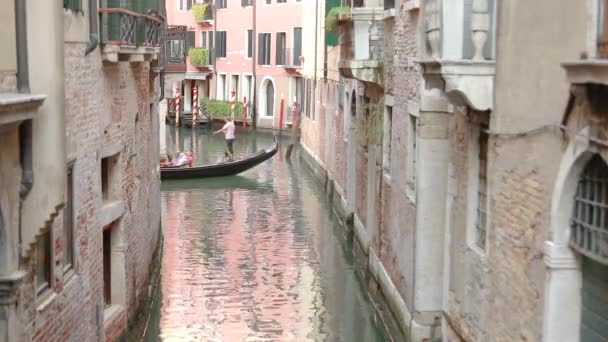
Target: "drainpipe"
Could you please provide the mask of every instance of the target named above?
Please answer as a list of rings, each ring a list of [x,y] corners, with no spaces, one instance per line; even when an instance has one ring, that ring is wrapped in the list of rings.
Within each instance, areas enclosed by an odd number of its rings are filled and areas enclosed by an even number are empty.
[[[18,262],[20,268],[21,264],[22,242],[23,241],[22,232],[23,203],[33,186],[32,138],[32,120],[25,120],[19,128],[20,161],[22,170],[22,175],[21,184],[19,192],[18,255],[19,253]],[[30,93],[28,60],[27,39],[26,4],[28,3],[24,0],[15,0],[15,12],[17,63],[17,88],[20,93]]]
[[[89,43],[85,51],[85,56],[89,54],[96,49],[99,41],[98,26],[97,0],[89,0],[89,28],[90,32]]]
[[[257,56],[256,45],[257,39],[256,16],[256,4],[257,0],[252,0],[253,8],[252,7],[253,17],[252,40],[252,87],[253,93],[251,101],[252,115],[252,126],[255,130],[257,127],[257,83],[256,70]]]
[[[28,1],[24,0],[15,0],[15,12],[16,38],[17,60],[17,88],[20,93],[30,93],[29,82],[28,53],[27,42],[26,6]]]
[[[312,112],[316,119],[316,94],[317,80],[317,76],[318,42],[318,20],[319,0],[315,0],[315,6],[316,4],[315,13],[315,32],[314,65],[314,69],[313,92],[313,97]]]

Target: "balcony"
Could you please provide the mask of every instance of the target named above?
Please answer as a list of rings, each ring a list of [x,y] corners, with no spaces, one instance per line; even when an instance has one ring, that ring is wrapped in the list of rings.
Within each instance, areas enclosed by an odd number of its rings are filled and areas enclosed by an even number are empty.
[[[209,70],[213,69],[215,58],[215,53],[214,49],[208,50],[210,49],[198,48],[193,48],[188,51],[188,59],[190,64],[195,67],[201,69],[205,69]]]
[[[192,8],[192,12],[196,22],[200,25],[212,25],[214,20],[213,13],[213,9],[212,4],[208,3],[202,4],[195,4]]]
[[[282,67],[288,71],[296,71],[302,68],[301,55],[301,47],[295,49],[291,48],[287,48],[279,49],[276,54],[276,65]]]
[[[607,0],[600,0],[598,3],[597,13],[594,14],[597,18],[589,18],[589,23],[597,23],[597,25],[589,25],[588,30],[596,37],[595,44],[589,47],[587,53],[582,54],[580,60],[574,61],[569,61],[562,63],[562,67],[565,69],[567,77],[571,84],[595,84],[608,85],[608,7]]]
[[[137,62],[156,60],[160,52],[160,37],[163,21],[162,17],[149,15],[144,15],[120,8],[100,8],[99,12],[101,16],[101,42],[103,46],[103,61],[114,62],[122,61]]]
[[[467,105],[478,111],[492,110],[493,106],[495,68],[494,49],[495,32],[493,27],[495,0],[473,0],[470,6],[463,0],[428,0],[425,4],[424,13],[426,50],[422,59],[417,62],[421,64],[425,79],[431,86],[442,87],[452,102],[461,105]]]
[[[168,26],[166,30],[163,31],[160,59],[160,65],[163,65],[165,72],[174,73],[185,73],[187,69],[186,50],[186,34],[188,29],[187,26]]]
[[[382,67],[384,43],[383,36],[383,27],[384,11],[383,2],[379,0],[367,0],[363,1],[347,1],[343,2],[344,6],[351,6],[352,22],[341,25],[340,48],[340,57],[339,70],[342,76],[355,79],[381,87],[383,87],[383,71]]]

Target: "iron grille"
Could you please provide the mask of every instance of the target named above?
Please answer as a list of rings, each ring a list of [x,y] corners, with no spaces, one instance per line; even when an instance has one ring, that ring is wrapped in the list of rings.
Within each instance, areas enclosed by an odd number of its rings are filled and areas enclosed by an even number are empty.
[[[580,253],[601,263],[608,264],[608,167],[599,155],[595,155],[586,165],[581,176],[578,181],[572,216],[570,224],[571,229],[570,246]]]

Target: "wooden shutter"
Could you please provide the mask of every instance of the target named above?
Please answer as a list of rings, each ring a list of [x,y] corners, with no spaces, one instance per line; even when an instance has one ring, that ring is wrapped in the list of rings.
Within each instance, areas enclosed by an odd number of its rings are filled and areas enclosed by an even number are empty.
[[[191,48],[194,48],[195,46],[195,35],[196,35],[195,31],[188,31],[186,35],[186,51]]]
[[[258,64],[260,65],[264,65],[264,34],[260,33],[258,36]]]
[[[293,56],[293,65],[300,65],[300,58],[302,55],[302,28],[294,28],[294,36],[293,34],[294,39]]]

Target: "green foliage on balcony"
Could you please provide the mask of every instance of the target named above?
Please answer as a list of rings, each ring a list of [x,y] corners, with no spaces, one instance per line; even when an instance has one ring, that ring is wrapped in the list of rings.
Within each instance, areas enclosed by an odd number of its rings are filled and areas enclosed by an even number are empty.
[[[335,7],[331,9],[328,13],[326,17],[326,24],[325,28],[327,32],[337,32],[338,30],[338,24],[339,16],[342,14],[350,14],[351,8],[350,10],[350,7],[343,6],[339,6],[341,7]]]
[[[210,9],[210,8],[209,4],[197,4],[193,5],[191,10],[195,18],[196,22],[200,23],[205,21],[207,20],[211,20],[211,16],[209,15]]]
[[[228,102],[224,101],[211,100],[206,98],[201,100],[201,107],[203,110],[211,119],[216,118],[225,118],[230,117],[231,113],[230,106],[232,105]],[[241,118],[243,114],[243,103],[237,102],[235,106],[235,118]]]
[[[209,51],[208,49],[200,48],[192,48],[188,50],[188,55],[190,62],[193,66],[198,66],[209,65]]]

